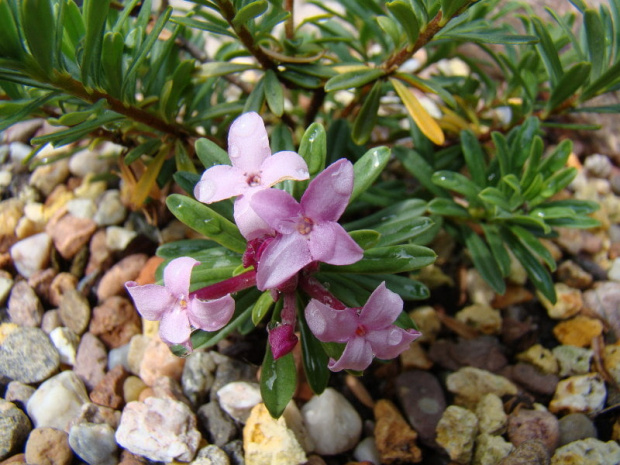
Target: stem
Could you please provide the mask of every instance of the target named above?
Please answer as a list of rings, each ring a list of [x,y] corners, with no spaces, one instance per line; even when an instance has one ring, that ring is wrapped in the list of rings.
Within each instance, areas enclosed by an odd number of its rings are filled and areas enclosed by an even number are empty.
[[[282,324],[288,324],[294,327],[296,322],[296,296],[295,292],[289,292],[284,294],[283,299],[283,307],[281,313],[281,320]]]
[[[192,296],[202,300],[212,300],[220,298],[229,294],[243,290],[253,286],[256,284],[256,273],[255,269],[241,274],[203,288],[196,291],[190,294]]]
[[[344,304],[331,293],[315,278],[300,272],[299,285],[309,296],[336,310],[342,310],[348,307]]]
[[[290,13],[290,17],[287,20],[285,24],[285,32],[287,39],[292,40],[294,37],[294,0],[285,0],[284,9]]]

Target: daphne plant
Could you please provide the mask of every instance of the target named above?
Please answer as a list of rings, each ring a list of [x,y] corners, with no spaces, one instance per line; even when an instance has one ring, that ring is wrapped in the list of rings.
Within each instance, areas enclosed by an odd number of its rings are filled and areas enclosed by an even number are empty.
[[[368,368],[374,358],[393,359],[403,352],[420,334],[405,313],[403,300],[396,292],[416,282],[393,274],[387,281],[381,274],[410,272],[433,262],[435,255],[429,248],[409,243],[426,228],[418,228],[389,247],[375,247],[382,235],[374,230],[347,231],[339,222],[355,194],[359,196],[381,171],[389,156],[389,150],[374,149],[354,163],[343,158],[325,167],[325,146],[312,147],[301,156],[288,150],[272,154],[263,120],[256,112],[242,114],[232,125],[229,134],[229,155],[232,165],[210,165],[190,190],[198,200],[176,194],[169,196],[168,206],[180,220],[198,228],[207,238],[159,248],[162,255],[189,253],[170,260],[163,265],[163,286],[156,284],[140,286],[133,282],[125,284],[139,311],[145,319],[160,321],[160,337],[178,351],[187,351],[212,345],[236,328],[259,325],[271,313],[261,386],[264,399],[272,415],[279,416],[294,392],[296,371],[291,352],[299,342],[309,383],[317,393],[326,387],[329,371],[350,370],[360,372]],[[226,202],[235,197],[231,221],[205,205]],[[410,298],[423,298],[427,291],[418,282],[417,293],[403,292]],[[313,166],[312,178],[302,190],[291,183],[303,183],[312,175],[307,166]],[[323,130],[314,126],[307,138],[314,137]],[[291,194],[304,190],[299,201]]]

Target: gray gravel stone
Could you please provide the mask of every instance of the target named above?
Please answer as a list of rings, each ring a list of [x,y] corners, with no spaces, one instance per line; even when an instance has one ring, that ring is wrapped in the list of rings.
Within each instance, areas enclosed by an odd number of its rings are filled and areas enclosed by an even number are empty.
[[[69,434],[69,443],[72,450],[83,460],[90,465],[114,465],[118,463],[117,457],[118,449],[114,436],[115,432],[108,424],[81,423],[71,428]]]
[[[32,288],[24,281],[19,281],[13,287],[8,302],[8,311],[11,321],[21,326],[36,327],[40,326],[43,314],[43,307],[38,297]]]
[[[0,399],[0,460],[3,460],[21,447],[27,438],[32,428],[30,421],[23,411],[10,402]]]
[[[86,331],[91,317],[91,309],[87,299],[79,292],[75,289],[68,289],[62,296],[59,309],[60,317],[64,325],[73,330],[76,334],[81,335]]]
[[[197,414],[199,420],[204,430],[207,432],[209,441],[217,446],[222,447],[233,439],[238,435],[238,431],[233,420],[229,416],[225,414],[216,401],[213,401],[203,405],[198,409]]]
[[[0,347],[0,374],[27,384],[41,382],[48,378],[58,370],[60,363],[60,358],[57,351],[46,334],[38,328],[20,328],[10,333]]]
[[[215,379],[214,375],[217,365],[211,352],[194,352],[186,359],[181,380],[183,391],[186,396],[195,407],[203,404],[207,400],[208,394]]]
[[[588,438],[590,437],[595,438],[597,437],[597,431],[594,424],[587,415],[581,413],[567,414],[559,420],[559,431],[560,435],[559,442],[559,446],[563,446],[571,442]]]

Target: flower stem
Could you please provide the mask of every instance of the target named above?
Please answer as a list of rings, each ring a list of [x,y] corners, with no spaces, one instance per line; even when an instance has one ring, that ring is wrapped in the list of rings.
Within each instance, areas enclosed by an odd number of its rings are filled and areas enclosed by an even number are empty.
[[[220,298],[226,295],[246,289],[256,285],[256,270],[251,270],[217,283],[207,286],[191,293],[192,296],[202,300],[212,300]]]
[[[331,293],[315,278],[300,272],[299,285],[309,296],[336,310],[342,310],[348,307],[344,304]]]

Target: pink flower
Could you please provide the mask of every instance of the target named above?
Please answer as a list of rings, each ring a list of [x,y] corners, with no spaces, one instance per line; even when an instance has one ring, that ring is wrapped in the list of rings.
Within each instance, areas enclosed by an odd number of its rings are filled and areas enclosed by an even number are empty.
[[[354,178],[353,165],[347,160],[341,159],[328,167],[310,183],[299,203],[289,194],[281,190],[271,189],[255,193],[252,198],[251,205],[255,212],[274,230],[278,233],[265,249],[259,261],[257,272],[257,287],[262,290],[275,288],[293,276],[305,266],[315,261],[338,265],[353,264],[362,258],[364,252],[358,245],[337,222],[347,206],[353,187]]]
[[[250,205],[250,199],[254,193],[268,188],[286,179],[304,180],[309,178],[307,164],[296,152],[282,151],[272,155],[266,130],[262,119],[255,111],[241,115],[233,123],[229,131],[228,150],[232,165],[216,165],[206,170],[194,190],[195,197],[201,202],[210,203],[241,195],[235,202],[234,214],[236,223],[244,237],[249,240],[270,232],[269,228],[253,211]]]
[[[188,257],[182,257],[173,260],[167,265],[164,271],[164,286],[153,284],[140,286],[136,282],[130,281],[125,284],[127,290],[133,299],[138,311],[146,320],[155,321],[160,320],[160,337],[166,342],[172,344],[187,344],[193,327],[209,331],[214,331],[222,328],[228,323],[234,313],[235,301],[229,294],[216,300],[204,301],[194,297],[189,293],[191,270],[200,262]]]
[[[328,366],[331,371],[338,371],[348,369],[361,371],[369,366],[374,356],[380,359],[393,359],[409,347],[410,343],[420,336],[421,332],[410,329],[406,330],[393,324],[403,309],[403,301],[397,294],[387,289],[383,282],[371,295],[367,302],[361,309],[347,308],[343,310],[335,310],[312,298],[305,310],[305,317],[311,331],[321,342],[330,342],[347,343],[344,351],[338,360],[331,359]]]

